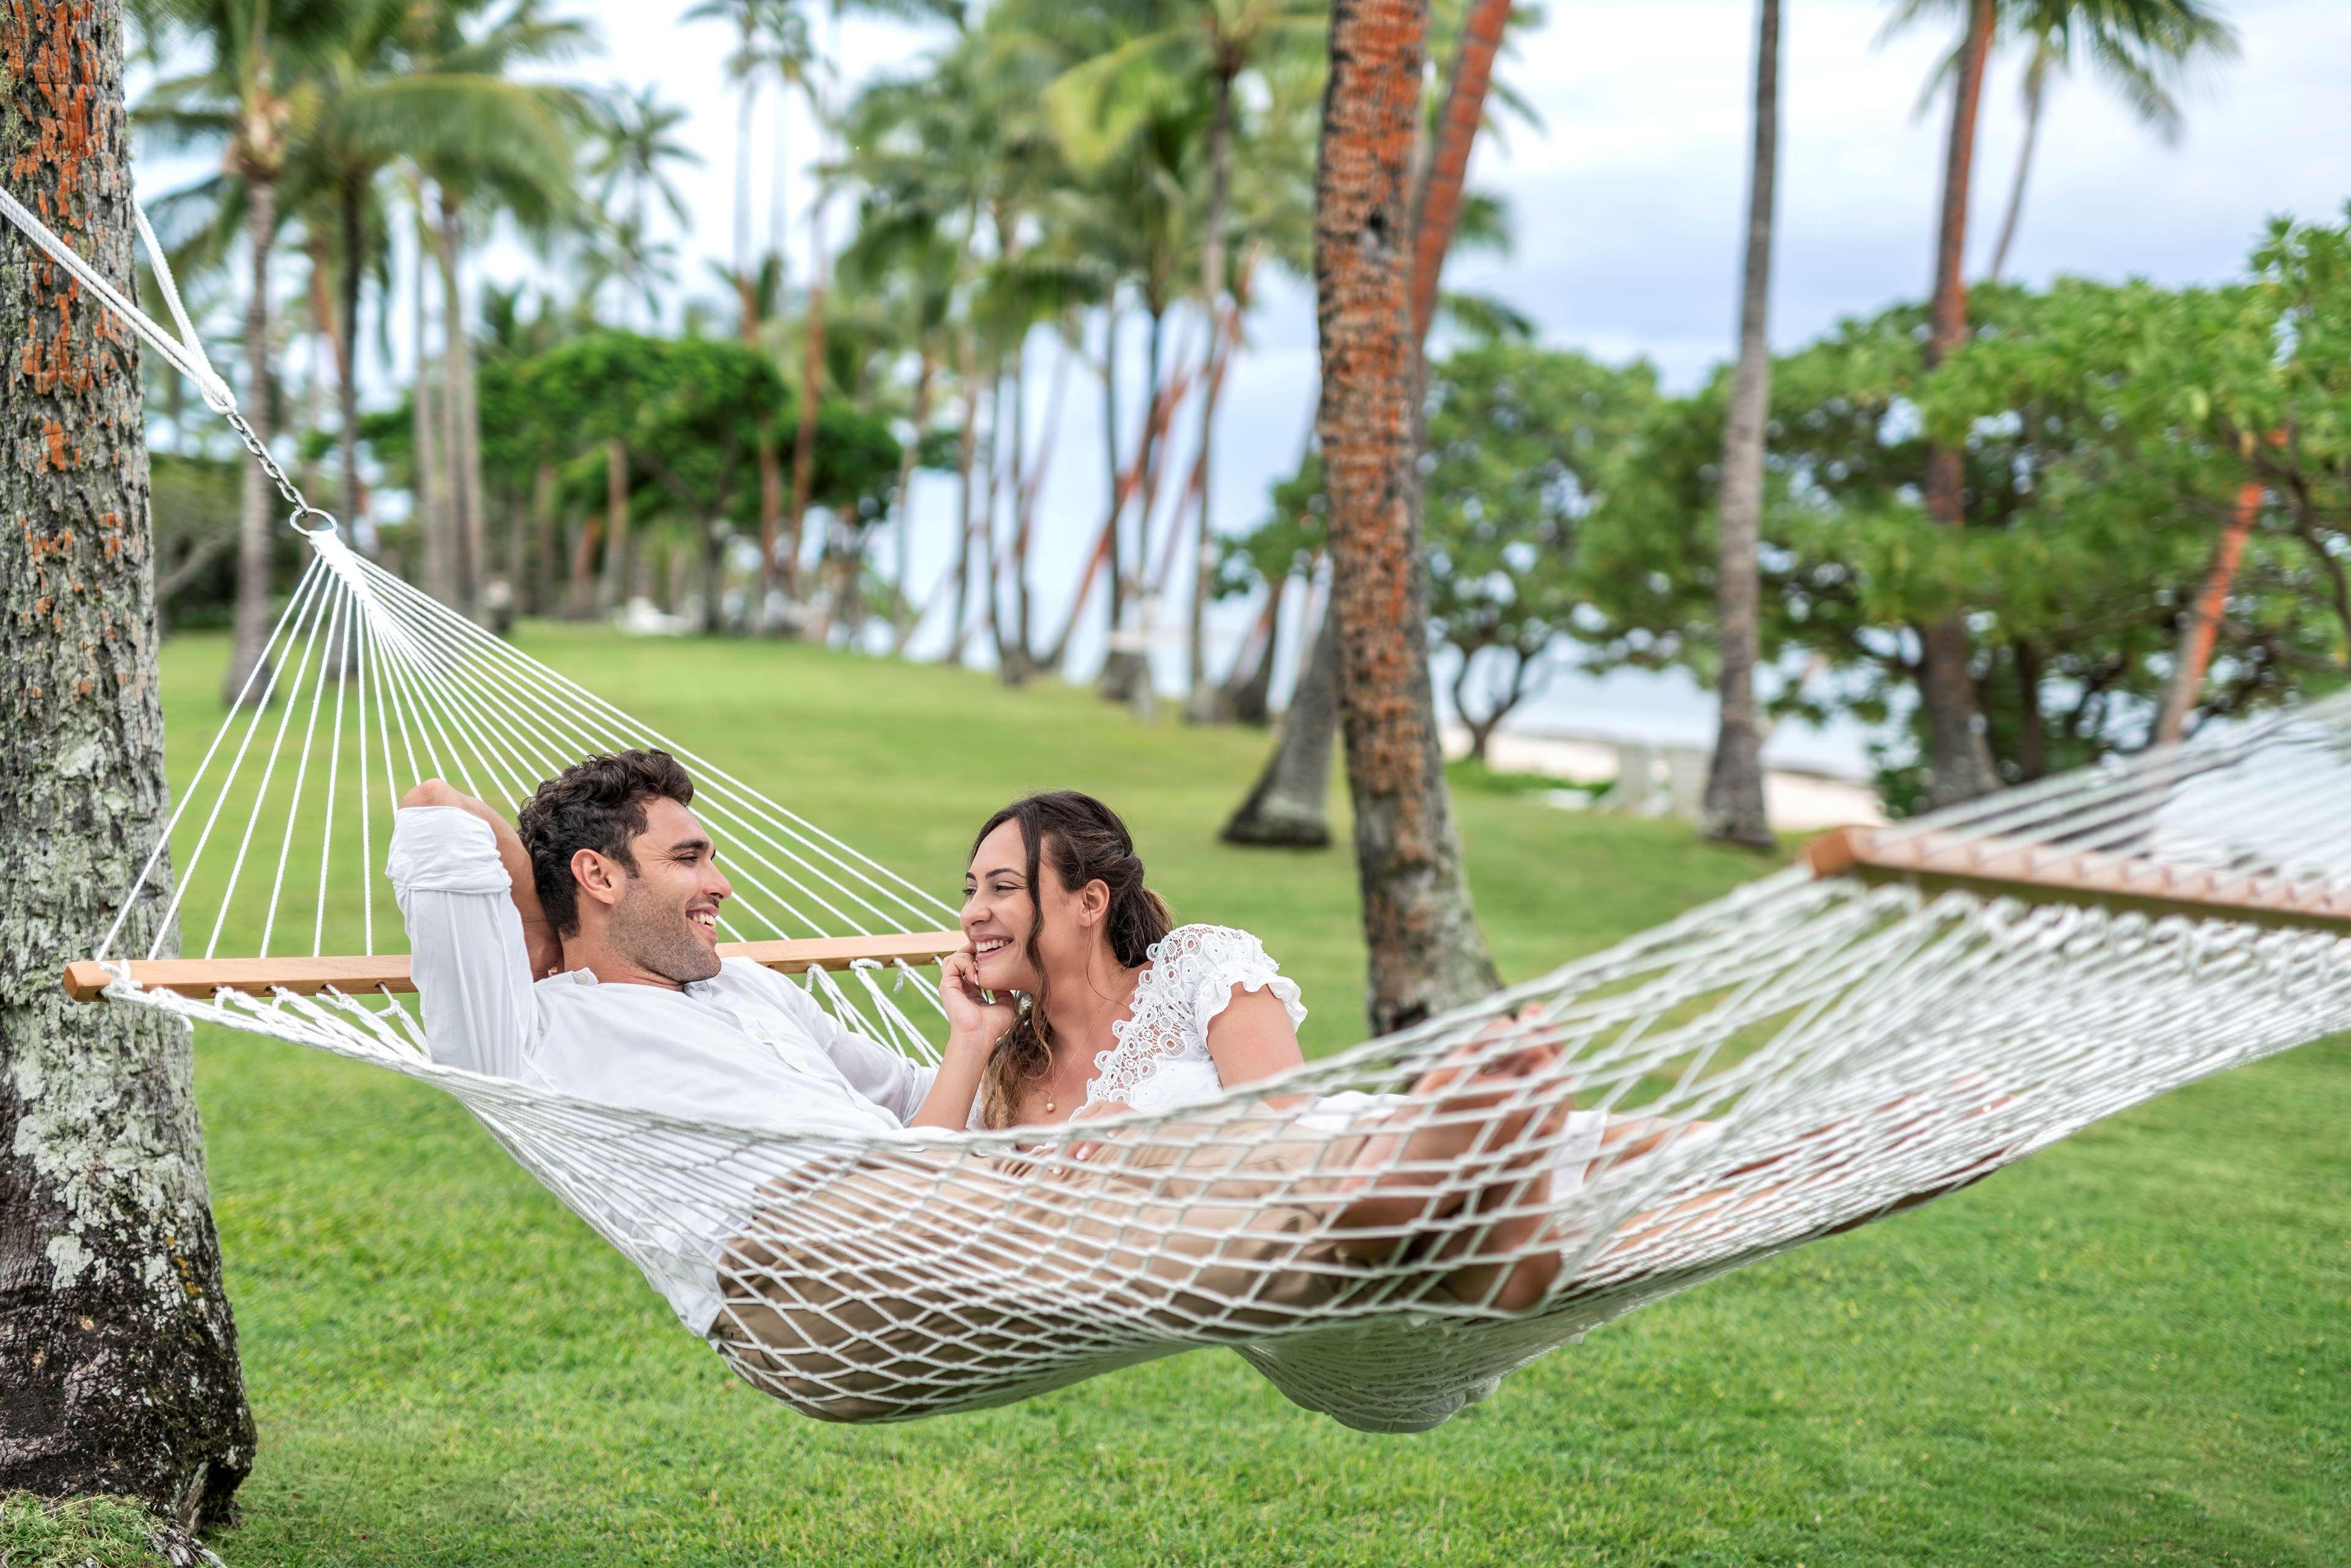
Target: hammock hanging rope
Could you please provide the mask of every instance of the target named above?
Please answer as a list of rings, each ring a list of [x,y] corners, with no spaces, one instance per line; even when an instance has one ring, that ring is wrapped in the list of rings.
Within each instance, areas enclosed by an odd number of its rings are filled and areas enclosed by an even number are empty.
[[[710,1338],[738,1373],[805,1413],[834,1419],[891,1419],[996,1405],[1195,1345],[1232,1346],[1299,1403],[1367,1430],[1419,1430],[1489,1393],[1506,1373],[1649,1301],[1980,1176],[2096,1120],[2198,1078],[2351,1026],[2351,700],[2339,699],[1890,828],[1823,839],[1809,861],[1484,1003],[1182,1112],[1085,1124],[1104,1149],[1081,1166],[1071,1130],[854,1138],[682,1121],[438,1065],[409,989],[398,916],[378,871],[398,795],[430,775],[507,806],[588,751],[660,746],[694,773],[696,812],[725,842],[737,886],[721,935],[799,982],[849,1027],[927,1062],[941,1013],[927,966],[957,944],[954,910],[897,874],[353,552],[246,433],[308,543],[308,561],[247,688],[181,791],[171,825],[187,849],[175,878],[156,851],[99,949],[68,972],[74,993],[269,1036],[384,1067],[454,1094],[519,1163],[676,1302],[706,1300]],[[1433,1069],[1498,1062],[1533,1040],[1559,1047],[1558,1065],[1515,1079],[1502,1112],[1538,1112],[1568,1092],[1646,1135],[1604,1146],[1575,1182],[1499,1184],[1575,1155],[1553,1123],[1530,1114],[1513,1140],[1442,1169],[1410,1169],[1403,1136],[1460,1113],[1414,1084]],[[1261,1216],[1327,1213],[1342,1150],[1426,1196],[1385,1257],[1331,1264],[1311,1222],[1270,1263]],[[183,336],[173,340],[3,192],[0,210],[236,419],[153,256]],[[1531,1312],[1429,1289],[1434,1271],[1557,1254],[1558,1281]],[[1359,1135],[1367,1116],[1396,1134],[1381,1154]],[[1258,1155],[1274,1142],[1306,1156],[1270,1167]],[[176,931],[200,956],[162,957]]]

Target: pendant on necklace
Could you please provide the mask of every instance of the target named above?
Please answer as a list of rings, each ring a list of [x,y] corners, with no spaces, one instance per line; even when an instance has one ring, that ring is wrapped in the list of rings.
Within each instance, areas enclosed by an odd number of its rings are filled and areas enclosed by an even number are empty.
[[[1045,1101],[1044,1111],[1049,1114],[1054,1113],[1056,1110],[1056,1104],[1052,1099],[1049,1098]]]

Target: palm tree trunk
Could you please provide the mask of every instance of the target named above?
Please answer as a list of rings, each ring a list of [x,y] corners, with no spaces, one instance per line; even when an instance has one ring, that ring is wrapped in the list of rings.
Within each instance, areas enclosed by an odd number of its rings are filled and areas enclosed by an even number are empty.
[[[1971,665],[1973,649],[1961,608],[1955,606],[1922,629],[1921,698],[1929,730],[1930,801],[1939,807],[1974,799],[1996,789],[2000,784],[1986,739],[1980,728]],[[1972,0],[1961,52],[1946,164],[1938,252],[1937,278],[1926,360],[1930,371],[1962,344],[1968,333],[1963,264],[1975,133],[1984,73],[1996,20],[1996,0]],[[1935,443],[1928,449],[1924,491],[1926,510],[1933,525],[1956,530],[1965,528],[1964,452]]]
[[[416,376],[412,397],[413,450],[413,497],[423,571],[422,586],[428,594],[444,604],[456,604],[458,596],[455,549],[451,534],[439,438],[441,420],[428,343],[428,269],[424,257],[423,197],[418,193],[417,258],[412,279],[412,346]]]
[[[2265,491],[2263,483],[2256,478],[2241,485],[2231,519],[2223,531],[2190,617],[2185,622],[2153,737],[2155,744],[2177,743],[2184,737],[2187,720],[2198,704],[2238,566],[2259,516]]]
[[[924,434],[927,430],[936,369],[936,356],[929,340],[925,340],[914,395],[912,415],[913,435],[902,451],[897,483],[893,493],[895,563],[894,571],[898,605],[893,617],[895,647],[903,649],[904,637],[911,632],[915,605],[913,592],[911,490]]]
[[[1229,208],[1233,72],[1220,69],[1217,74],[1209,140],[1210,186],[1203,256],[1203,305],[1207,316],[1216,368],[1211,371],[1204,393],[1199,456],[1200,478],[1187,632],[1187,695],[1185,717],[1194,723],[1216,723],[1222,716],[1222,691],[1210,677],[1206,665],[1205,624],[1207,601],[1213,591],[1216,559],[1215,539],[1211,525],[1212,448],[1226,334],[1219,331],[1226,282],[1225,229]]]
[[[356,344],[364,267],[366,185],[347,176],[338,191],[343,260],[339,279],[341,292],[338,398],[342,518],[347,529],[354,529],[363,516],[366,503],[357,453],[358,402],[356,385]]]
[[[1775,204],[1780,0],[1760,0],[1750,196],[1740,316],[1740,347],[1725,429],[1718,547],[1718,607],[1720,665],[1719,732],[1700,813],[1700,833],[1708,839],[1761,848],[1773,844],[1765,803],[1753,675],[1759,657],[1760,591],[1758,549],[1763,496],[1771,371],[1768,317]]]
[[[1425,341],[1434,314],[1442,268],[1462,204],[1467,169],[1490,84],[1493,66],[1513,10],[1513,0],[1473,0],[1463,21],[1461,36],[1448,76],[1446,99],[1439,119],[1437,144],[1424,177],[1417,207],[1411,304],[1416,341]]]
[[[1405,227],[1427,15],[1426,0],[1334,0],[1315,202],[1315,258],[1322,383],[1319,428],[1326,475],[1339,651],[1340,700],[1370,973],[1367,1010],[1375,1031],[1397,1030],[1492,991],[1499,981],[1477,923],[1446,783],[1427,658],[1426,579],[1420,544],[1418,376],[1407,259],[1394,240]]]
[[[1234,722],[1262,727],[1270,720],[1270,688],[1281,631],[1288,578],[1271,582],[1258,622],[1220,695],[1223,713]]]
[[[443,370],[446,383],[444,424],[455,534],[459,542],[461,609],[477,620],[482,612],[489,567],[478,436],[478,412],[474,403],[471,339],[465,324],[460,267],[462,234],[458,203],[445,187],[442,190],[435,237],[443,295]]]
[[[2024,84],[2025,129],[2007,207],[1986,280],[1996,282],[2001,277],[2018,227],[2026,192],[2029,172],[2036,150],[2046,82],[2045,68],[2038,58],[2027,65]]]
[[[783,580],[786,593],[798,597],[798,565],[812,477],[822,366],[826,267],[820,197],[810,215],[810,272],[803,331],[804,348],[798,425],[793,455],[789,516],[784,533]]]
[[[757,341],[756,290],[751,256],[751,173],[750,154],[757,75],[747,70],[742,78],[738,99],[737,163],[733,237],[733,262],[740,314],[741,333],[747,343]],[[741,45],[744,55],[748,57],[754,43],[756,14],[747,6],[742,15]]]
[[[186,1026],[151,1009],[70,1002],[57,980],[66,962],[93,954],[162,831],[168,810],[140,363],[112,324],[27,245],[0,248],[0,331],[11,344],[37,345],[40,373],[10,374],[0,390],[8,431],[64,433],[42,460],[0,464],[0,507],[8,521],[8,566],[0,571],[0,675],[13,699],[0,738],[0,807],[9,820],[9,869],[0,893],[0,1493],[128,1495],[183,1523],[221,1519],[251,1465],[255,1444],[209,1198]],[[72,135],[26,136],[13,152],[8,183],[127,294],[133,290],[131,157],[125,141],[120,5],[18,6],[0,15],[0,50],[42,68],[13,72],[0,89],[11,126],[57,126],[70,104]],[[178,953],[159,897],[142,897],[127,913],[120,951]]]
[[[956,537],[958,545],[952,615],[948,624],[949,643],[942,663],[958,664],[968,635],[969,601],[973,585],[971,565],[975,520],[975,476],[979,392],[973,361],[973,341],[967,326],[958,337],[958,379],[961,384],[963,406],[958,448],[959,509]]]
[[[1132,571],[1114,587],[1109,634],[1110,647],[1098,685],[1102,697],[1123,705],[1136,702],[1151,684],[1149,654],[1144,648],[1120,648],[1122,634],[1129,631],[1126,618],[1142,611],[1136,591],[1148,558],[1148,533],[1151,478],[1155,474],[1156,439],[1161,426],[1153,413],[1160,407],[1165,308],[1159,302],[1146,301],[1148,311],[1144,429],[1134,465],[1144,487],[1141,515],[1134,549],[1127,558]],[[1123,530],[1123,511],[1129,503],[1113,497],[1113,528]]]
[[[1284,716],[1280,738],[1250,792],[1220,832],[1223,841],[1237,844],[1313,848],[1327,847],[1331,838],[1327,811],[1332,752],[1338,731],[1339,645],[1337,618],[1327,605]]]
[[[1103,436],[1108,494],[1103,548],[1109,574],[1106,607],[1106,650],[1102,675],[1106,681],[1116,651],[1107,646],[1120,629],[1124,609],[1124,583],[1120,580],[1125,565],[1119,521],[1124,507],[1118,418],[1119,331],[1121,314],[1117,287],[1114,284],[1104,308],[1104,408]],[[1079,603],[1072,605],[1072,622],[1083,604],[1083,588]],[[1065,649],[1069,639],[1065,632],[1059,646]]]
[[[622,604],[626,590],[625,577],[630,541],[630,474],[627,450],[623,443],[615,438],[606,443],[607,474],[607,508],[602,570],[597,592],[596,609],[599,615],[609,614]]]
[[[236,705],[241,692],[259,693],[267,678],[252,679],[264,656],[270,628],[273,529],[276,521],[270,484],[256,464],[241,464],[241,502],[233,655],[224,679],[223,702]],[[256,439],[266,446],[273,434],[267,370],[270,350],[269,253],[276,235],[275,183],[266,177],[247,177],[247,228],[250,290],[245,318],[246,394],[242,411]]]
[[[529,528],[517,525],[513,532],[510,562],[510,576],[515,594],[515,611],[517,615],[541,614],[547,606],[540,590],[545,562],[553,558],[558,532],[557,512],[558,476],[553,461],[542,460],[534,470]]]

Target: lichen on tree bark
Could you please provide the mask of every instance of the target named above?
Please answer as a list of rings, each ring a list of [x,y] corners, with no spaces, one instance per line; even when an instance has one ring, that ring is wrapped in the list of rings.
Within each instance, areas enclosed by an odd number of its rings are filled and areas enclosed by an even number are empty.
[[[210,1211],[184,1024],[141,1008],[69,1003],[59,982],[63,964],[93,950],[162,829],[165,803],[140,373],[131,335],[14,233],[0,235],[0,1490],[122,1493],[185,1521],[219,1517],[250,1465],[254,1443]],[[0,63],[7,91],[0,149],[10,189],[122,287],[130,284],[131,232],[120,5],[99,0],[0,5]],[[163,885],[152,879],[122,940],[143,951],[162,912]]]

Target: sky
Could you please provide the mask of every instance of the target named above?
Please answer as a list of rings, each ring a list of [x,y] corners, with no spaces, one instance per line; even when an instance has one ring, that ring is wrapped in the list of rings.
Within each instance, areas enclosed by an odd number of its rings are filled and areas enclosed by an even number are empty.
[[[1732,350],[1743,229],[1755,7],[1751,0],[1548,0],[1541,26],[1516,33],[1499,71],[1541,117],[1479,141],[1470,181],[1508,201],[1516,235],[1509,255],[1466,255],[1447,269],[1446,284],[1503,297],[1536,323],[1541,341],[1612,360],[1647,357],[1676,390],[1699,383]],[[2351,5],[2343,0],[2235,0],[2224,9],[2241,35],[2242,55],[2189,89],[2185,137],[2167,148],[2091,77],[2053,88],[2010,276],[2035,283],[2059,274],[2189,284],[2234,277],[2270,217],[2339,218],[2351,187]],[[1949,27],[1881,38],[1886,0],[1785,0],[1782,167],[1771,338],[1781,350],[1928,289],[1945,117],[1913,112]],[[691,111],[681,133],[703,162],[678,173],[695,221],[677,240],[687,281],[712,293],[702,261],[729,252],[737,104],[723,74],[729,32],[660,0],[573,0],[597,24],[607,47],[569,74],[657,89]],[[1218,420],[1212,519],[1218,530],[1243,531],[1263,518],[1269,484],[1293,468],[1311,414],[1315,359],[1311,287],[1280,278],[1266,288]],[[1036,591],[1045,624],[1057,627],[1104,506],[1099,382],[1082,368],[1067,377],[1065,421],[1042,495]],[[1680,677],[1624,675],[1598,684],[1567,674],[1520,724],[1684,741],[1711,735],[1708,699]],[[1980,125],[1971,274],[1987,264],[2022,133],[2015,60],[1994,58]],[[932,39],[890,23],[841,22],[838,47],[851,85],[916,68]],[[916,583],[936,580],[951,552],[952,477],[925,476],[914,498]],[[1774,735],[1774,759],[1856,768],[1863,737],[1851,730]],[[797,105],[781,124],[793,210],[807,200],[815,136]],[[776,126],[768,102],[756,121],[757,234],[766,234]],[[1163,604],[1155,653],[1165,684],[1181,681],[1183,607]],[[1032,343],[1030,431],[1041,426],[1053,351],[1043,333]],[[1246,607],[1220,605],[1211,668],[1221,669],[1251,617]],[[794,210],[790,247],[794,277],[805,277],[804,230]],[[490,264],[511,276],[530,264],[509,249]]]

